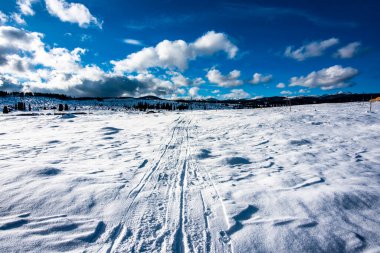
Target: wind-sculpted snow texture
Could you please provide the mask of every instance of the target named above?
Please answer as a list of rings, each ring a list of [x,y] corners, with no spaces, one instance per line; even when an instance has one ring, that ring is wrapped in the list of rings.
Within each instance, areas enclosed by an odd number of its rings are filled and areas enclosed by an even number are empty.
[[[275,252],[379,252],[380,246],[380,106],[375,105],[372,113],[367,112],[367,105],[353,103],[349,104],[311,105],[294,107],[291,112],[284,108],[220,111],[171,112],[152,114],[99,111],[91,115],[20,117],[11,114],[0,116],[0,252]]]

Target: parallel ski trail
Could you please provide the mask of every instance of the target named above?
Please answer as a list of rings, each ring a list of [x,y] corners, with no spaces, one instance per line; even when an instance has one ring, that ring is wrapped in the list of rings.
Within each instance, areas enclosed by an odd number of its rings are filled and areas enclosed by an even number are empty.
[[[151,168],[146,172],[140,181],[129,193],[126,197],[126,201],[130,203],[129,204],[125,212],[125,215],[119,224],[114,229],[111,233],[104,246],[99,252],[114,252],[123,240],[125,240],[128,235],[131,231],[126,224],[128,215],[131,209],[135,204],[135,202],[141,191],[153,174],[156,171],[163,159],[175,137],[176,130],[179,125],[184,121],[180,117],[175,120],[177,122],[173,128],[169,141],[165,144],[163,149]]]
[[[232,252],[232,242],[222,233],[229,228],[228,219],[224,204],[213,180],[206,170],[200,167],[193,153],[193,147],[195,143],[191,141],[195,133],[194,124],[191,119],[191,114],[186,114],[179,118],[173,129],[167,143],[161,150],[154,164],[144,175],[139,182],[125,197],[126,207],[123,217],[110,233],[103,248],[99,252]]]
[[[200,191],[201,199],[204,212],[204,217],[206,229],[206,250],[201,252],[233,252],[233,242],[226,232],[231,227],[226,207],[222,197],[211,175],[208,170],[199,166],[199,163],[194,155],[192,154],[190,162],[202,179],[202,187]],[[194,154],[195,144],[192,144],[190,153]],[[198,136],[198,131],[194,136]]]

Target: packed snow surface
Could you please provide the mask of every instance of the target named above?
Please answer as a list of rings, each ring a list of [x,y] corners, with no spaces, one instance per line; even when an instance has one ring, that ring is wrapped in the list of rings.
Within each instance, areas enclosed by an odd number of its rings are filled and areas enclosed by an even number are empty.
[[[0,252],[261,252],[380,252],[380,105],[374,105],[374,112],[369,113],[367,104],[353,103],[349,104],[309,105],[293,107],[291,113],[287,107],[247,110],[168,112],[154,114],[98,111],[88,115],[47,115],[32,117],[22,117],[12,114],[0,116]]]

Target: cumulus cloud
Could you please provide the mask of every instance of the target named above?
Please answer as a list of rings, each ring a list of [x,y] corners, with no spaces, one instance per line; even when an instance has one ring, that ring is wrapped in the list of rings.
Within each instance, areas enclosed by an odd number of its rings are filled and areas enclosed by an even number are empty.
[[[197,39],[191,46],[194,51],[195,55],[211,55],[219,51],[223,51],[227,53],[229,58],[234,58],[238,52],[238,48],[230,41],[224,33],[217,33],[214,31],[210,31],[203,36]]]
[[[188,86],[191,82],[192,81],[188,78],[184,76],[180,73],[178,72],[174,72],[174,71],[172,72],[166,72],[171,75],[172,75],[171,80],[175,85],[180,86]]]
[[[12,20],[18,24],[21,25],[25,25],[26,23],[26,22],[19,13],[12,13],[11,16]]]
[[[177,94],[180,95],[184,95],[186,92],[186,90],[182,88],[178,89],[177,90]]]
[[[83,67],[80,62],[81,60],[81,55],[85,53],[85,49],[77,48],[70,50],[63,48],[52,48],[48,49],[42,41],[43,35],[39,33],[35,33],[12,27],[6,26],[0,26],[0,55],[2,59],[2,63],[0,66],[0,72],[2,77],[12,78],[15,81],[12,83],[23,84],[24,89],[47,89],[66,90],[71,87],[81,83],[81,79],[86,79],[88,75],[90,80],[98,76],[97,73],[90,70],[100,70],[95,68]]]
[[[251,84],[260,84],[267,83],[271,82],[273,78],[272,75],[264,75],[259,73],[255,73],[250,81]]]
[[[160,67],[161,68],[168,68],[173,69],[177,68],[183,70],[187,68],[187,63],[189,59],[188,52],[188,46],[185,42],[181,40],[172,42],[167,40],[161,42],[155,47],[144,48],[140,51],[130,54],[126,59],[119,61],[110,61],[114,66],[114,70],[121,73],[126,72],[144,71],[150,68]]]
[[[9,92],[21,90],[22,89],[22,85],[17,83],[17,80],[16,80],[2,76],[0,76],[0,89],[1,91],[5,91]]]
[[[279,83],[275,86],[278,88],[282,89],[286,87],[287,86],[283,83]]]
[[[42,40],[44,36],[40,33],[36,33],[13,27],[7,26],[0,26],[0,69],[1,89],[17,91],[32,91],[61,93],[74,96],[98,96],[102,97],[115,96],[126,96],[157,95],[165,96],[173,93],[178,88],[175,84],[169,80],[165,80],[148,73],[143,73],[135,75],[118,75],[112,72],[106,72],[96,65],[83,65],[81,59],[82,55],[86,53],[86,50],[81,48],[75,48],[71,50],[64,48],[50,47],[44,44]]]
[[[174,70],[158,71],[153,72],[147,69],[140,72],[122,73],[111,70],[107,71],[94,64],[83,64],[82,59],[87,52],[84,48],[76,48],[68,49],[44,44],[44,34],[10,26],[0,26],[0,89],[6,90],[43,92],[58,93],[77,96],[107,97],[157,95],[163,97],[170,97],[174,94],[185,95],[186,90],[189,95],[198,96],[199,86],[205,82],[202,78],[191,79],[185,76],[180,72]],[[169,56],[177,50],[181,51],[181,42],[169,50],[159,48],[158,52],[164,56]],[[236,79],[240,76],[240,71],[232,71],[227,78]],[[160,60],[166,61],[165,57]]]
[[[224,75],[218,70],[214,68],[214,69],[209,70],[206,76],[207,77],[209,82],[212,83],[216,84],[221,87],[232,87],[239,86],[243,84],[243,80],[239,80],[241,73],[240,71],[236,70],[231,71],[228,75]]]
[[[117,76],[114,77],[105,75],[102,79],[96,80],[83,79],[81,84],[73,86],[68,89],[68,92],[77,96],[104,97],[138,96],[141,95],[138,89],[148,90],[148,84],[139,82],[139,81],[128,78],[127,77]]]
[[[9,26],[0,26],[0,53],[17,53],[18,50],[25,51],[29,51],[34,52],[44,46],[41,40],[43,36],[41,33],[29,32],[16,28]]]
[[[301,86],[309,88],[319,88],[323,90],[329,90],[341,88],[349,87],[354,85],[352,79],[359,74],[358,70],[351,67],[347,67],[345,68],[339,65],[336,65],[331,67],[312,72],[305,77],[304,76],[298,77],[293,77],[291,78],[289,86]]]
[[[32,8],[32,4],[38,1],[36,0],[17,0],[17,5],[20,10],[21,13],[26,16],[32,16],[36,14]]]
[[[124,73],[139,72],[147,70],[151,68],[176,69],[182,71],[188,67],[188,62],[202,56],[215,54],[216,52],[223,51],[231,58],[235,56],[238,50],[238,48],[230,42],[226,35],[222,33],[215,33],[214,31],[210,31],[192,43],[188,43],[182,40],[171,41],[165,40],[159,43],[154,47],[147,47],[137,52],[130,54],[125,59],[117,61],[110,61],[114,66],[114,70],[119,73]]]
[[[189,96],[194,97],[198,96],[199,88],[200,87],[193,87],[191,88],[190,88],[188,92],[189,94]]]
[[[305,89],[301,89],[297,92],[301,94],[307,93],[310,93],[310,90]]]
[[[304,45],[297,49],[295,49],[291,46],[287,47],[284,54],[287,57],[292,58],[299,61],[303,61],[309,58],[316,57],[323,55],[326,50],[339,43],[339,40],[336,38],[331,38],[326,40],[320,41],[315,41],[310,43],[306,45]]]
[[[198,86],[203,84],[206,83],[204,79],[203,81],[203,78],[199,77],[195,79],[192,81],[192,82],[193,85],[197,85]]]
[[[0,12],[0,25],[3,25],[7,23],[8,21],[8,16],[4,13],[1,11]]]
[[[358,54],[361,46],[361,43],[359,42],[352,42],[344,47],[340,48],[335,55],[338,58],[345,59],[352,58]]]
[[[192,79],[189,78],[184,76],[182,73],[174,71],[166,71],[166,74],[171,77],[170,78],[171,82],[176,86],[181,87],[189,86],[191,85],[198,86],[204,83],[206,82],[201,78],[199,76],[198,78]]]
[[[69,3],[64,0],[45,0],[47,9],[50,15],[57,17],[63,22],[67,22],[74,23],[78,24],[80,27],[85,28],[92,24],[102,28],[102,23],[95,17],[91,14],[89,10],[85,5],[78,3]]]
[[[43,34],[31,32],[18,28],[7,26],[0,26],[0,76],[2,80],[2,89],[6,83],[6,89],[15,89],[23,91],[43,91],[56,92],[74,95],[98,95],[102,94],[102,96],[121,94],[121,90],[128,92],[134,89],[139,81],[134,79],[117,76],[110,73],[106,73],[98,67],[94,65],[81,66],[81,57],[87,50],[78,47],[72,50],[64,48],[49,48],[42,42]],[[113,92],[109,91],[112,87]]]
[[[283,95],[290,95],[293,93],[291,91],[285,90],[283,91],[281,91],[280,94]]]
[[[248,98],[250,97],[249,93],[246,92],[242,89],[232,89],[230,93],[223,95],[223,98],[226,99],[243,99]]]

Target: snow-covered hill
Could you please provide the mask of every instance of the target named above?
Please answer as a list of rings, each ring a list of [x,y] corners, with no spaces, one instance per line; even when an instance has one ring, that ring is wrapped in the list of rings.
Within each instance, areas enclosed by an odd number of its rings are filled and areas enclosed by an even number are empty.
[[[374,113],[368,113],[368,103],[295,106],[290,113],[287,108],[275,108],[248,110],[167,112],[152,114],[100,111],[87,115],[46,115],[35,117],[18,117],[13,114],[0,116],[0,252],[255,252],[380,252],[380,105],[374,105]]]

